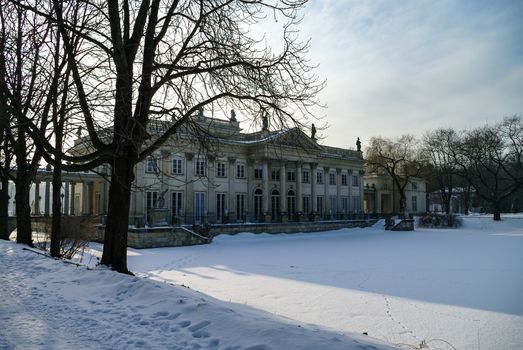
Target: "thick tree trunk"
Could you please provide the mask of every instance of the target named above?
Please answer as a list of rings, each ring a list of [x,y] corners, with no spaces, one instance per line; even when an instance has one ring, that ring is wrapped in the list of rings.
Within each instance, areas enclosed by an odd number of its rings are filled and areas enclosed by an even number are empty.
[[[500,221],[501,219],[500,207],[500,203],[499,202],[495,202],[494,204],[493,202],[493,220],[496,221]]]
[[[61,221],[62,217],[61,212],[61,171],[59,168],[55,167],[53,171],[53,178],[52,183],[53,187],[52,196],[53,200],[52,211],[52,222],[51,239],[50,252],[51,256],[56,257],[60,257],[61,255],[60,251],[61,229]]]
[[[111,180],[109,190],[109,199],[104,241],[104,247],[101,264],[110,266],[115,270],[122,273],[130,273],[127,267],[127,248],[128,226],[131,190],[130,192],[131,185],[134,179],[134,165],[131,160],[120,157],[114,160],[111,171]]]
[[[8,185],[9,185],[7,172],[3,171],[1,182],[0,197],[0,239],[8,240],[10,234],[8,224],[8,206],[9,202]]]
[[[30,203],[29,202],[30,198],[29,194],[30,190],[30,181],[26,180],[27,175],[22,172],[17,173],[16,186],[16,192],[15,196],[16,206],[17,239],[17,243],[27,244],[31,246],[33,245],[32,240],[31,217]]]

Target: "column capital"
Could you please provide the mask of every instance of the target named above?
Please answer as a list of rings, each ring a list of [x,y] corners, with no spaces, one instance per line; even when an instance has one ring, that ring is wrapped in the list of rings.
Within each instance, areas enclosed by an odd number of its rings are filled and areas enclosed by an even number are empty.
[[[316,162],[310,162],[309,164],[311,169],[313,170],[317,168],[318,167],[318,163]]]
[[[190,161],[194,158],[194,153],[191,153],[187,152],[184,154],[186,159]]]
[[[341,168],[336,168],[336,172],[337,174],[341,174],[342,170]]]

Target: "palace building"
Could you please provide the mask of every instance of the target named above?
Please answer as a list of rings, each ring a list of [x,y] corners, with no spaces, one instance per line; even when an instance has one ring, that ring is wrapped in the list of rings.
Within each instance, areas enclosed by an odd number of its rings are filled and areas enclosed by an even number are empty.
[[[243,132],[232,110],[230,120],[220,120],[204,116],[201,111],[192,127],[183,129],[175,135],[156,152],[137,165],[135,170],[136,178],[131,196],[130,225],[140,227],[162,224],[173,225],[182,224],[311,221],[316,220],[344,220],[358,217],[362,211],[364,198],[363,171],[364,162],[358,141],[357,150],[353,150],[324,146],[317,143],[314,127],[312,135],[307,135],[297,128],[281,130],[269,130],[267,120],[264,116],[262,130],[249,133]],[[78,198],[78,203],[85,203],[91,214],[104,214],[107,187],[97,182],[90,185],[83,184],[86,191],[78,191],[83,198]],[[82,143],[81,137],[74,148],[80,152]],[[196,134],[208,136],[199,143]]]

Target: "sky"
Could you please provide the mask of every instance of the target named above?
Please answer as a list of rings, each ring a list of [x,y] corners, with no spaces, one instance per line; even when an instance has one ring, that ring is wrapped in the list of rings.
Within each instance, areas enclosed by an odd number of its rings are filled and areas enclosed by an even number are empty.
[[[326,79],[328,83],[318,98],[327,108],[319,109],[314,114],[325,117],[321,121],[330,126],[319,133],[323,144],[346,148],[355,148],[356,137],[360,137],[364,146],[372,136],[396,137],[408,132],[420,136],[426,132],[441,127],[452,127],[459,130],[495,123],[505,116],[523,113],[523,11],[523,1],[444,0],[432,1],[419,0],[405,1],[381,0],[362,1],[342,0],[311,0],[304,12],[304,17],[299,27],[301,38],[311,38],[310,60],[319,65],[317,72],[320,79]]]

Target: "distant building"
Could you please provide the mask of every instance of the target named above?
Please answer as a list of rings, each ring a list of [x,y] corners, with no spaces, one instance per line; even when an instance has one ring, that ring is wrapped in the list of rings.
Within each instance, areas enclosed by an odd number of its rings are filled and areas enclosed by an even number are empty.
[[[364,207],[366,213],[372,213],[387,214],[400,212],[400,196],[398,188],[394,184],[392,178],[386,174],[371,173],[364,176]],[[422,178],[414,177],[410,179],[405,190],[406,200],[406,209],[407,213],[418,214],[426,212],[426,181]]]

